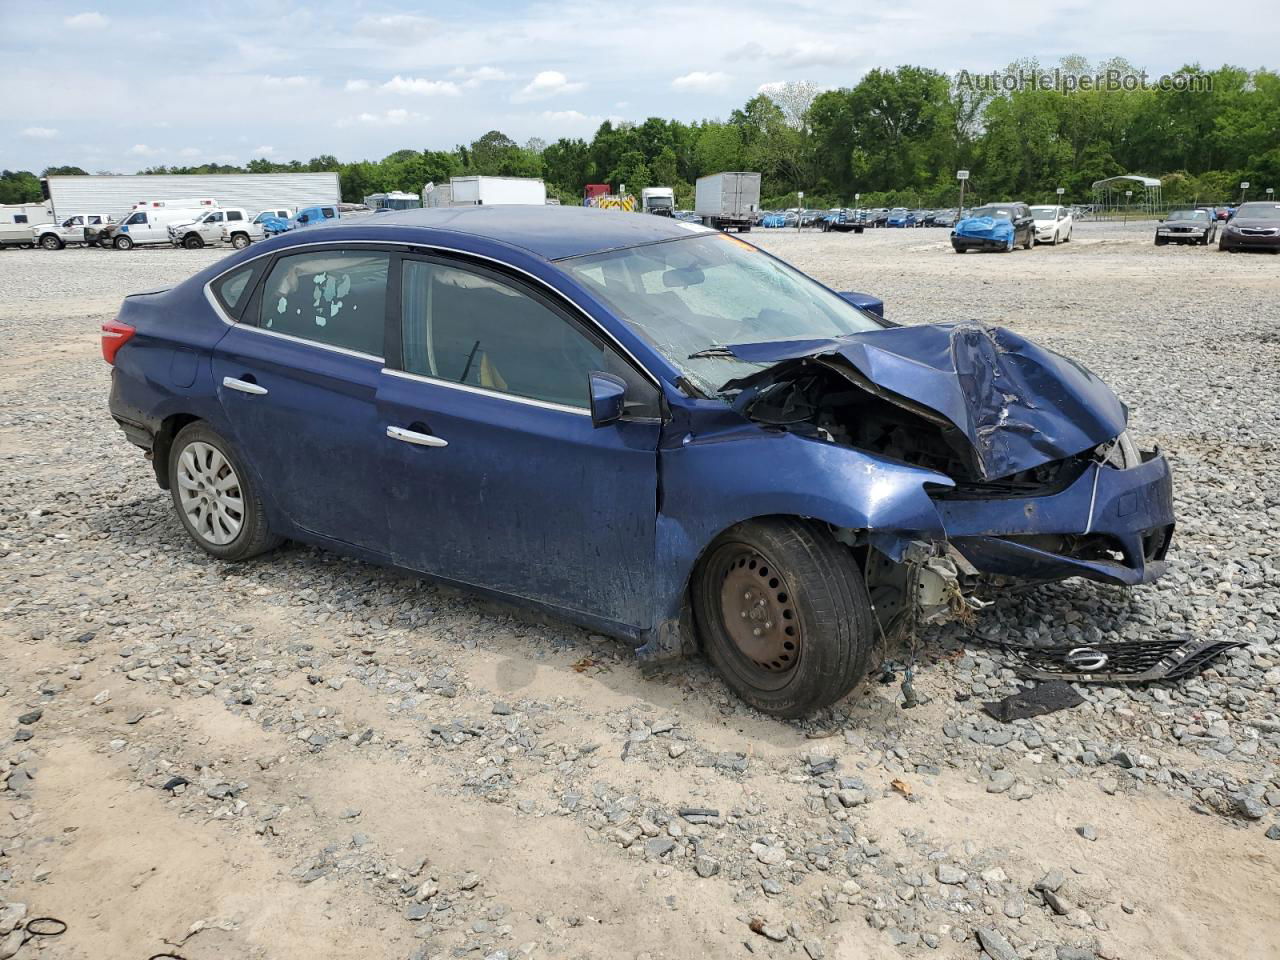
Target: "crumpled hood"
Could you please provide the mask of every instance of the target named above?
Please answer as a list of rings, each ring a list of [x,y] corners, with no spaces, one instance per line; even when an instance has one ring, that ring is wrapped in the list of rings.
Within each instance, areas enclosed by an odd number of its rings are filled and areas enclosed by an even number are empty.
[[[1010,220],[1003,218],[981,217],[971,217],[963,219],[956,223],[954,231],[957,235],[971,237],[1007,241],[1013,236],[1013,225]]]
[[[768,369],[724,385],[728,389],[763,386],[796,363],[821,359],[847,376],[854,384],[909,408],[924,408],[960,432],[972,447],[975,463],[983,479],[996,479],[1077,454],[1117,437],[1126,428],[1127,410],[1109,387],[1083,366],[1003,328],[966,321],[962,323],[896,327],[860,333],[837,339],[764,342],[727,347],[734,356],[746,362],[775,364]]]

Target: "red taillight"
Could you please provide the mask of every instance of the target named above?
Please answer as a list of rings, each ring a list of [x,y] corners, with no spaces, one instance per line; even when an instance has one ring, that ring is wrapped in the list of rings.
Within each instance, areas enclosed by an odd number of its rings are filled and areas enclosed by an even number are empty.
[[[101,331],[101,349],[104,360],[109,364],[114,364],[116,355],[119,350],[136,332],[134,327],[116,320],[112,320],[102,324]]]

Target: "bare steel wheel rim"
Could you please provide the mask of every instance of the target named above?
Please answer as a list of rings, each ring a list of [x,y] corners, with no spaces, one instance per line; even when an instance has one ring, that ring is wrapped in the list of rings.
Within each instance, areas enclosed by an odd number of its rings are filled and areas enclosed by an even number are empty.
[[[801,627],[790,587],[771,562],[757,551],[737,544],[733,549],[721,558],[720,614],[724,631],[745,666],[758,676],[767,676],[769,685],[783,682],[799,663],[802,651]]]
[[[237,474],[223,453],[211,444],[196,441],[187,445],[178,457],[177,481],[182,509],[191,527],[200,538],[214,545],[223,546],[235,540],[243,527],[244,515],[243,493]]]

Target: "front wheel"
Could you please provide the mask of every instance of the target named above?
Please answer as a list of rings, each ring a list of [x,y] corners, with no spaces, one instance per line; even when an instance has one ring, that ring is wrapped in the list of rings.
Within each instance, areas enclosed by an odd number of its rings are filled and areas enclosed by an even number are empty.
[[[178,516],[188,533],[203,550],[219,559],[233,561],[242,560],[274,548],[282,541],[267,528],[264,505],[249,474],[225,440],[205,424],[197,422],[187,426],[175,438],[169,453],[170,492]]]
[[[40,246],[46,250],[58,250],[64,248],[64,243],[58,236],[51,234],[46,234],[40,238]]]
[[[128,236],[122,235],[117,237],[116,237],[113,244],[115,249],[124,251],[132,249],[134,245],[133,241]]]
[[[193,233],[186,236],[182,242],[182,246],[187,249],[196,249],[204,247],[203,239],[198,235]]]
[[[772,519],[744,522],[725,532],[709,547],[694,576],[693,605],[698,631],[707,655],[729,685],[744,701],[771,715],[787,718],[803,717],[848,695],[866,673],[875,643],[873,612],[860,570],[850,550],[835,541],[821,525],[797,519]]]

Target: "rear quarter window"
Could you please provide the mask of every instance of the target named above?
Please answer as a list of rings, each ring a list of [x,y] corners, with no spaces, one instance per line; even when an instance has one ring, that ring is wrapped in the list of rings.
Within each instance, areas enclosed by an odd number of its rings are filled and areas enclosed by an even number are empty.
[[[238,318],[249,298],[250,293],[254,287],[254,281],[261,269],[260,263],[254,262],[232,271],[214,280],[209,286],[215,297],[232,318]]]

